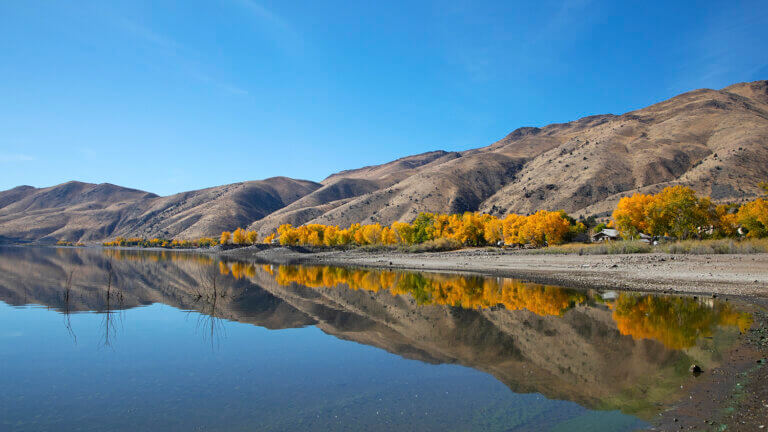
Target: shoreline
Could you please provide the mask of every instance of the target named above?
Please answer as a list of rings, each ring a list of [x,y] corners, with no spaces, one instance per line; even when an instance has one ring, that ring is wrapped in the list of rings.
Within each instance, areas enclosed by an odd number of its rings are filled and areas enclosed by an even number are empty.
[[[260,248],[246,247],[206,253],[226,258],[257,261],[274,264],[328,265],[440,272],[451,272],[515,278],[537,283],[559,285],[568,287],[707,295],[746,297],[768,305],[768,253],[745,254],[711,254],[706,255],[654,253],[610,255],[544,254],[528,254],[524,252],[480,249],[464,249],[447,252],[408,253],[391,251],[375,252],[349,250],[317,251],[288,247]]]
[[[674,254],[658,252],[625,254],[529,253],[525,251],[482,248],[468,248],[451,251],[435,252],[370,251],[355,249],[316,249],[300,246],[258,245],[244,247],[180,249],[157,248],[86,246],[106,250],[141,251],[187,253],[200,253],[226,259],[281,265],[347,266],[383,269],[458,273],[513,278],[536,283],[584,289],[618,290],[677,294],[740,297],[768,307],[768,253],[730,254]],[[3,246],[22,247],[47,247],[74,248],[78,247],[35,244]]]

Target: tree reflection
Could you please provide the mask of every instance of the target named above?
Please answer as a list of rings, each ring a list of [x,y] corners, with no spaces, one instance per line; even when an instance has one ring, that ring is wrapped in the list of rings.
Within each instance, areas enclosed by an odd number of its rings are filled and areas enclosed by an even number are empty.
[[[462,275],[452,275],[381,270],[361,269],[321,266],[290,266],[282,265],[277,267],[275,278],[280,285],[295,283],[315,288],[345,286],[351,289],[377,292],[383,290],[389,291],[393,295],[411,295],[419,305],[445,305],[470,309],[485,309],[501,306],[510,310],[527,310],[539,315],[560,315],[576,305],[583,303],[587,298],[585,293],[576,290],[546,285],[528,283],[512,279]]]
[[[353,290],[362,290],[374,292],[387,291],[394,295],[409,295],[420,305],[445,305],[467,309],[485,309],[501,306],[509,310],[526,310],[542,316],[560,316],[577,305],[587,302],[594,303],[585,292],[553,286],[529,283],[513,279],[463,275],[452,275],[369,269],[354,269],[328,266],[264,265],[262,270],[274,277],[278,284],[285,286],[293,283],[313,288],[346,287]],[[612,316],[620,333],[638,339],[654,339],[669,348],[678,350],[693,347],[701,337],[711,337],[717,327],[737,327],[742,333],[749,329],[753,319],[751,314],[735,310],[730,304],[712,300],[701,300],[695,298],[621,293],[615,301],[606,303],[613,311]],[[248,276],[256,271],[257,265],[241,263],[221,264],[219,273],[239,278]]]
[[[737,311],[728,303],[684,297],[645,295],[621,293],[613,304],[613,317],[621,334],[631,336],[636,339],[655,339],[671,349],[683,349],[693,347],[701,337],[711,337],[717,326],[736,326],[742,334],[751,327],[753,319],[751,314]]]

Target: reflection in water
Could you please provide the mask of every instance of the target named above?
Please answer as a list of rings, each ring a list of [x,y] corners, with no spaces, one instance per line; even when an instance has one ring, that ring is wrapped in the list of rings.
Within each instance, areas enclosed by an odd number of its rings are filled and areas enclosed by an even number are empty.
[[[64,309],[62,312],[63,316],[65,329],[66,329],[68,334],[72,337],[74,344],[77,344],[77,337],[72,327],[71,320],[71,306],[70,299],[71,301],[72,282],[74,274],[74,269],[71,269],[68,273],[63,295]]]
[[[298,284],[314,288],[346,286],[351,289],[378,292],[385,289],[394,295],[410,295],[421,305],[437,304],[472,309],[483,309],[500,306],[510,310],[527,310],[538,315],[559,315],[588,299],[584,292],[560,287],[529,283],[507,278],[494,278],[469,275],[452,275],[369,269],[353,269],[340,267],[283,265],[277,266],[263,265],[263,270],[274,276],[279,285]],[[615,301],[597,300],[605,302],[613,309],[613,317],[622,335],[630,335],[636,339],[655,339],[671,349],[691,348],[701,337],[711,337],[717,326],[735,326],[742,334],[752,326],[751,314],[737,311],[728,303],[684,297],[621,293]],[[234,278],[253,277],[256,265],[236,262],[229,265],[219,262],[222,274],[232,274]]]
[[[728,303],[702,300],[685,297],[642,295],[621,293],[613,306],[613,317],[621,334],[630,335],[636,339],[655,339],[671,349],[683,349],[693,347],[702,337],[711,337],[718,326],[736,326],[742,334],[751,327],[753,320],[751,314],[737,311]]]
[[[195,310],[200,313],[196,314],[197,324],[196,328],[200,331],[204,339],[208,339],[213,350],[221,341],[221,337],[225,337],[226,330],[217,306],[220,301],[235,297],[226,287],[217,286],[217,281],[219,278],[221,269],[216,269],[211,263],[196,261],[201,264],[196,271],[198,284],[195,290]]]
[[[112,259],[106,260],[106,272],[107,280],[106,287],[104,291],[104,309],[101,311],[102,315],[102,326],[103,332],[102,345],[105,347],[112,347],[112,343],[117,335],[119,326],[122,326],[122,315],[121,311],[122,307],[123,296],[120,290],[113,286],[114,269],[113,268]]]
[[[521,282],[513,279],[462,275],[315,266],[267,265],[218,261],[206,255],[168,251],[53,249],[0,249],[0,300],[10,305],[39,304],[56,308],[64,314],[66,331],[77,342],[69,317],[74,312],[95,311],[101,314],[101,346],[111,346],[121,325],[121,311],[158,302],[188,312],[205,344],[221,351],[229,322],[236,321],[271,329],[299,328],[312,325],[342,340],[350,340],[430,364],[460,364],[492,375],[515,393],[539,393],[551,399],[572,401],[590,409],[618,411],[648,420],[682,395],[681,385],[691,378],[686,369],[694,362],[710,369],[722,363],[721,355],[752,322],[749,314],[728,303],[708,299],[623,293],[608,301],[597,292]],[[528,424],[534,429],[548,421],[542,417]],[[355,356],[337,367],[350,368]]]
[[[136,249],[103,249],[99,251],[107,257],[123,261],[129,261],[144,262],[148,261],[155,262],[171,262],[190,261],[205,265],[209,265],[214,264],[214,259],[207,255],[186,253],[188,252],[170,251],[166,250],[160,251]],[[56,249],[64,254],[72,252],[71,249]]]
[[[419,305],[444,305],[472,309],[483,309],[502,306],[509,310],[527,310],[539,315],[561,315],[567,310],[585,301],[586,297],[583,292],[558,287],[527,283],[515,279],[460,275],[452,275],[364,269],[351,269],[339,267],[319,266],[288,266],[282,265],[277,267],[276,280],[280,285],[288,285],[294,283],[315,288],[322,287],[336,287],[342,285],[354,290],[363,290],[375,292],[386,290],[395,295],[411,295]],[[236,271],[232,269],[232,274],[236,276],[247,274],[247,270]],[[273,274],[271,267],[266,270]]]

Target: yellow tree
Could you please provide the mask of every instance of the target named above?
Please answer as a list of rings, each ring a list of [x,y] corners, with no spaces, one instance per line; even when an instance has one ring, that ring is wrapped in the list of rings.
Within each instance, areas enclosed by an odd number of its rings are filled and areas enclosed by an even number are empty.
[[[509,245],[516,244],[521,244],[525,242],[520,241],[520,232],[521,228],[526,222],[526,216],[514,214],[508,214],[502,222],[503,230],[503,237],[505,244]]]
[[[484,237],[487,243],[492,244],[496,244],[503,239],[503,221],[495,217],[489,217],[485,219],[484,228]]]
[[[396,233],[399,239],[400,243],[408,245],[414,244],[414,229],[410,224],[402,222],[397,221],[392,224],[392,228]]]
[[[484,232],[484,217],[477,213],[467,212],[462,215],[460,225],[457,233],[456,238],[460,243],[472,246],[479,246],[485,243]]]
[[[338,241],[338,230],[339,232],[338,226],[325,226],[323,232],[323,241],[324,245],[329,246],[336,246]]]
[[[396,232],[392,229],[388,227],[383,227],[381,235],[381,240],[382,244],[387,245],[393,245],[397,243],[397,236]]]
[[[223,231],[220,237],[220,244],[227,244],[230,242],[231,238],[231,232],[227,231]]]
[[[381,242],[381,238],[382,228],[380,224],[376,223],[377,224],[372,224],[363,226],[362,231],[365,244],[377,244]]]
[[[570,232],[571,225],[564,211],[554,212],[541,211],[538,213],[543,213],[542,221],[541,222],[547,244],[553,245],[563,243]]]
[[[624,238],[636,238],[640,232],[648,232],[649,226],[646,214],[650,205],[654,200],[653,195],[639,194],[640,193],[627,197],[621,198],[612,216],[616,227]]]
[[[294,245],[298,244],[298,234],[291,224],[284,224],[279,226],[277,232],[279,239],[280,245]]]
[[[245,239],[247,243],[252,245],[257,243],[258,239],[258,233],[254,230],[250,230],[246,232]]]
[[[739,223],[737,214],[731,211],[732,206],[728,205],[718,205],[714,210],[713,219],[713,223],[716,235],[722,237],[731,237],[736,235],[737,233]]]
[[[747,231],[747,237],[754,238],[768,237],[768,200],[759,198],[754,201],[742,205],[737,214],[738,221]]]
[[[658,194],[654,198],[647,208],[646,213],[650,233],[656,235],[667,235],[684,239],[699,235],[699,228],[711,225],[710,216],[711,202],[707,199],[700,200],[692,189],[682,186],[666,187]]]
[[[245,244],[246,240],[246,231],[241,228],[237,228],[232,234],[232,243],[238,245],[240,245]]]

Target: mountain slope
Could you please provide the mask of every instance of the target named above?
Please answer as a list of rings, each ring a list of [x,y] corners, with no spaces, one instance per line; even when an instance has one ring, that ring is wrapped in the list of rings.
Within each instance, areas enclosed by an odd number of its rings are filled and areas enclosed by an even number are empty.
[[[206,235],[214,235],[237,226],[245,226],[321,187],[318,183],[281,177],[238,183],[162,197],[145,192],[105,184],[99,185],[71,182],[49,188],[37,189],[28,187],[18,188],[0,193],[0,236],[16,241],[53,241],[59,239],[74,241],[96,241],[121,235],[126,236],[195,238]]]
[[[620,198],[636,192],[653,193],[671,184],[687,185],[719,202],[740,202],[758,196],[757,182],[768,179],[768,81],[734,84],[721,90],[702,89],[685,93],[659,103],[621,115],[596,115],[561,124],[520,128],[487,147],[458,152],[435,151],[401,158],[388,163],[339,172],[318,183],[281,178],[228,185],[163,197],[112,185],[89,185],[74,182],[43,189],[22,186],[0,193],[0,239],[41,240],[59,239],[93,241],[120,235],[193,238],[247,225],[266,236],[283,223],[298,225],[309,223],[338,224],[409,221],[422,211],[449,213],[479,210],[499,215],[563,209],[574,215],[608,215]]]
[[[503,139],[487,147],[456,153],[446,153],[428,163],[400,174],[405,178],[382,189],[322,208],[314,207],[309,211],[293,208],[294,215],[301,213],[304,218],[282,219],[273,214],[270,230],[280,222],[340,224],[381,222],[387,224],[397,220],[411,220],[421,211],[446,212],[480,211],[503,215],[511,212],[530,213],[540,209],[556,210],[563,209],[576,215],[608,215],[621,197],[637,192],[655,192],[670,184],[688,185],[719,202],[737,202],[752,198],[758,194],[757,182],[768,177],[768,81],[735,84],[722,90],[703,89],[686,93],[646,108],[621,115],[596,115],[563,124],[553,124],[542,128],[526,127],[515,130]],[[349,172],[358,177],[386,170],[399,161]]]

